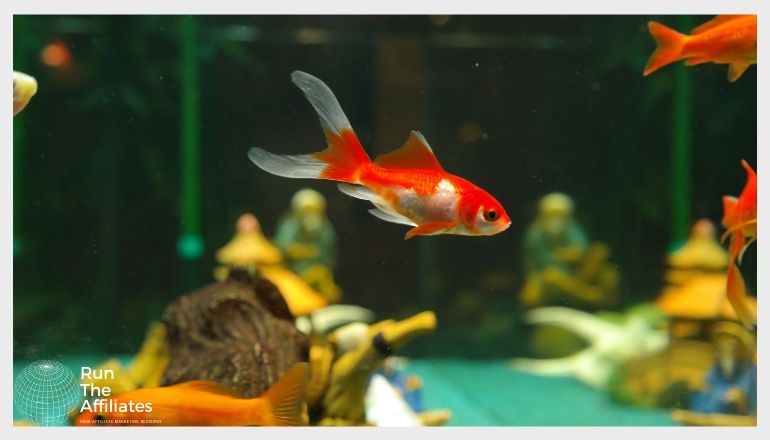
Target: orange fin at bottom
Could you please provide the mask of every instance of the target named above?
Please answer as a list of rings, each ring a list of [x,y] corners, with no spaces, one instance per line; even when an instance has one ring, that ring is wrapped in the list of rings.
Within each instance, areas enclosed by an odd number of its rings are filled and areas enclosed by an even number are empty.
[[[450,228],[455,224],[451,222],[435,222],[431,223],[428,223],[414,227],[407,232],[404,239],[410,239],[415,236],[420,235],[434,235]]]
[[[711,57],[692,57],[694,58],[689,58],[683,63],[687,66],[692,66],[710,62],[713,60]]]
[[[742,63],[733,63],[729,65],[728,72],[728,81],[732,83],[742,76],[743,74],[748,68],[751,65],[747,63]]]
[[[287,426],[295,426],[307,424],[303,411],[303,402],[305,390],[309,379],[309,368],[308,363],[297,363],[286,372],[283,377],[271,386],[261,397],[268,402],[269,413],[266,419],[266,425]]]

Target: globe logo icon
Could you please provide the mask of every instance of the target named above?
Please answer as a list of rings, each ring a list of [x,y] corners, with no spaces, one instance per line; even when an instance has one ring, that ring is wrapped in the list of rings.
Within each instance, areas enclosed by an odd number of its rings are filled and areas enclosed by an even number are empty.
[[[14,405],[23,416],[34,423],[41,426],[59,426],[68,424],[68,414],[79,405],[81,398],[79,384],[73,372],[60,362],[49,360],[39,360],[28,365],[18,375],[14,384]]]

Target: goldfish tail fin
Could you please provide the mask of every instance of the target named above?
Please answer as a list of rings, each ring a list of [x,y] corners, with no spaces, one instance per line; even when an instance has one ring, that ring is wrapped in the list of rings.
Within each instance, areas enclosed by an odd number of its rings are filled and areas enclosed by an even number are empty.
[[[722,235],[719,241],[723,243],[726,239],[735,229],[734,223],[735,211],[738,203],[738,199],[732,196],[723,196],[723,215],[722,224],[728,228]]]
[[[646,76],[666,65],[676,61],[682,58],[682,54],[687,36],[676,31],[657,22],[652,21],[648,23],[648,28],[657,45],[656,49],[650,57],[645,67],[644,76]]]
[[[309,373],[308,364],[303,362],[294,365],[274,384],[266,391],[262,397],[267,401],[268,409],[268,414],[266,420],[268,425],[285,426],[295,426],[307,424],[302,415],[302,406]]]
[[[727,297],[740,321],[747,327],[752,328],[756,323],[756,317],[749,307],[747,297],[745,283],[740,271],[733,261],[731,263],[727,276]]]
[[[255,147],[248,150],[248,156],[251,161],[260,168],[272,174],[284,177],[293,178],[319,178],[326,165],[326,164],[316,159],[311,155],[278,155],[270,153],[260,148]]]
[[[756,173],[746,160],[744,159],[745,160],[741,160],[741,164],[744,169],[747,173],[747,175],[749,179],[754,178],[756,178]]]
[[[753,219],[733,226],[724,232],[721,238],[722,243],[731,233],[734,237],[734,241],[730,244],[730,251],[732,258],[737,258],[738,263],[741,263],[743,255],[748,248],[756,239],[755,237],[748,237],[748,242],[746,237],[741,230],[745,227],[757,224],[757,220]]]
[[[755,241],[756,241],[756,237],[751,237],[746,243],[741,250],[738,256],[737,260],[739,264],[741,263],[743,255],[751,244]],[[753,222],[756,223],[756,220]]]
[[[319,79],[302,71],[294,71],[291,76],[292,80],[302,91],[317,113],[327,141],[328,149],[312,154],[288,156],[276,155],[259,148],[250,148],[248,156],[260,168],[272,174],[292,178],[308,178],[325,179],[351,183],[359,183],[360,169],[371,162],[351,126],[332,91]]]

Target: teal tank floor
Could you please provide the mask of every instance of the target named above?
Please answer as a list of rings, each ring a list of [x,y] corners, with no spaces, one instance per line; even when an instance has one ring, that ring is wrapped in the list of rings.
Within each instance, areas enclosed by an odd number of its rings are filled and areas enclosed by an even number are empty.
[[[649,410],[614,404],[606,394],[593,389],[573,379],[536,376],[511,369],[505,361],[440,360],[411,360],[406,372],[416,374],[423,378],[423,404],[426,409],[450,408],[453,413],[449,426],[674,426],[679,424],[672,421],[668,410]]]
[[[474,361],[447,359],[420,360],[412,359],[405,373],[419,375],[423,380],[423,402],[426,409],[450,408],[453,414],[449,426],[672,426],[677,424],[671,420],[669,410],[648,410],[619,405],[612,402],[606,394],[595,390],[571,378],[554,378],[542,377],[516,371],[508,367],[506,361]],[[78,377],[82,366],[95,366],[106,358],[79,357],[58,359]],[[15,379],[19,373],[29,362],[14,362],[13,373]],[[130,356],[118,357],[124,364],[130,362]],[[14,406],[14,420],[22,418]]]

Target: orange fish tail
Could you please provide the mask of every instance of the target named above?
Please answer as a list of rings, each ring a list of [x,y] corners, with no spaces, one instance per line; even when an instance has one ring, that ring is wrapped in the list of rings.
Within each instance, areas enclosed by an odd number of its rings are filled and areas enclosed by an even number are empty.
[[[724,242],[728,236],[732,233],[734,224],[736,223],[735,217],[736,217],[735,211],[738,203],[738,199],[732,196],[723,196],[723,213],[722,224],[727,230],[723,234],[720,239],[721,242]]]
[[[727,297],[740,321],[747,327],[752,328],[756,323],[756,315],[750,310],[746,292],[745,282],[740,271],[733,260],[731,262],[727,276]]]
[[[361,168],[372,162],[368,157],[332,91],[319,79],[302,71],[294,71],[291,76],[292,80],[302,91],[317,113],[328,144],[328,149],[313,154],[297,155],[276,155],[259,148],[251,148],[248,153],[249,157],[257,166],[270,173],[288,178],[303,178],[326,179],[358,184]]]
[[[350,129],[344,129],[340,134],[326,131],[326,137],[329,148],[320,152],[310,155],[314,158],[322,162],[326,165],[319,175],[319,178],[351,183],[358,183],[361,170],[363,166],[368,165],[371,161],[354,132]]]
[[[256,416],[258,420],[262,418],[262,423],[255,423],[260,424],[278,426],[293,426],[306,425],[307,421],[303,415],[303,404],[305,391],[308,380],[309,371],[307,363],[297,363],[287,371],[281,379],[270,387],[261,397],[254,400],[260,400],[266,402],[266,410],[262,417]]]
[[[687,36],[657,22],[652,21],[648,23],[648,28],[657,45],[656,49],[650,57],[645,67],[644,76],[646,76],[666,65],[676,61],[682,58],[685,44]]]

